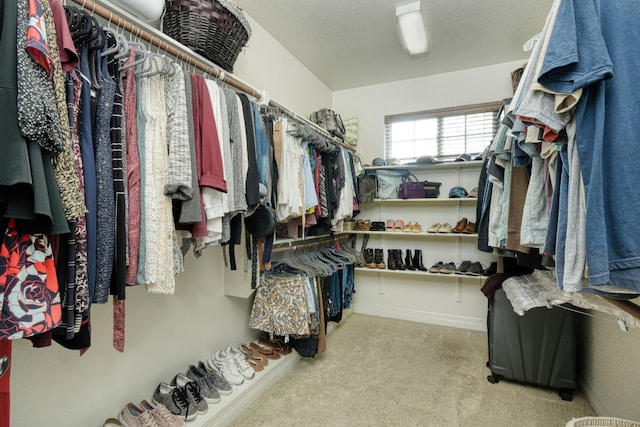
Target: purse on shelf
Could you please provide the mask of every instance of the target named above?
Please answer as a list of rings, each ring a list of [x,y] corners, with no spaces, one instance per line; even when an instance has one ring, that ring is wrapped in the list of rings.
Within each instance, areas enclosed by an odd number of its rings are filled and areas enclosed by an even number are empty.
[[[409,173],[402,175],[401,181],[398,191],[398,198],[403,199],[410,199],[425,198],[425,193],[424,182],[420,181],[411,173]]]
[[[403,176],[409,173],[407,169],[377,169],[376,174],[378,187],[377,198],[380,199],[393,199],[398,198],[400,185],[402,184],[402,176]]]
[[[439,197],[441,183],[439,182],[424,181],[424,197],[427,198],[435,198]]]

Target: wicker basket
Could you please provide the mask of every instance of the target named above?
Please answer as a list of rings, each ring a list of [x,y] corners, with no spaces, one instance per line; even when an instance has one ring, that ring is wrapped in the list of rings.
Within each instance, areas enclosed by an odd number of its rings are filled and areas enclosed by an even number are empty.
[[[166,10],[163,20],[163,32],[177,41],[192,49],[197,53],[212,61],[227,71],[232,72],[235,61],[250,37],[251,31],[249,24],[239,7],[231,0],[166,0]]]

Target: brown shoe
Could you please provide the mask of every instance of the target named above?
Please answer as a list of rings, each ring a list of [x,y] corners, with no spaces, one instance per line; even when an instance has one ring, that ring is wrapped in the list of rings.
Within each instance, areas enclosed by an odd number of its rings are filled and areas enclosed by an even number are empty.
[[[467,223],[467,224],[462,232],[462,233],[469,234],[475,234],[476,232],[476,224],[471,222]]]
[[[457,224],[451,231],[453,233],[463,233],[468,223],[468,218],[464,217],[459,220]]]

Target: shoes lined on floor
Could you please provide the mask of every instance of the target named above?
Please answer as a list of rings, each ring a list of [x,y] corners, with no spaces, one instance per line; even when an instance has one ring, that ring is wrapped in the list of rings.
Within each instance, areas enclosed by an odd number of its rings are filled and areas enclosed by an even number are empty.
[[[261,337],[257,342],[253,342],[236,347],[230,345],[224,350],[217,350],[212,357],[205,362],[201,361],[189,366],[186,373],[177,373],[170,383],[160,382],[153,393],[151,401],[144,400],[138,405],[132,402],[127,403],[117,418],[106,419],[102,427],[185,427],[185,422],[207,413],[210,405],[221,402],[221,395],[230,395],[233,389],[232,385],[239,385],[254,378],[256,372],[262,371],[267,364],[269,359],[274,360],[291,353],[292,349],[276,340],[272,341]]]

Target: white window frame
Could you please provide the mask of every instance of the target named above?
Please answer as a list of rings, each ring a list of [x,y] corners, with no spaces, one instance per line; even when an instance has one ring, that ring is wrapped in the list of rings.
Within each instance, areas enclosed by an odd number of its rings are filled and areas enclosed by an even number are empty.
[[[444,161],[453,160],[462,154],[467,154],[474,155],[479,154],[478,150],[471,152],[449,153],[445,154],[444,149],[446,142],[443,133],[443,119],[460,116],[464,116],[465,120],[468,116],[480,113],[491,113],[493,116],[493,120],[489,130],[485,131],[482,136],[484,140],[483,146],[488,145],[497,131],[499,123],[499,114],[503,105],[501,101],[423,111],[390,115],[385,116],[385,158],[398,160],[401,163],[409,163],[415,161],[416,157],[410,157],[398,158],[398,156],[394,156],[392,144],[392,125],[397,123],[410,122],[414,123],[428,119],[435,119],[437,122],[437,136],[431,140],[431,144],[436,144],[437,150],[431,150],[433,156],[438,160]],[[415,153],[416,144],[424,143],[423,140],[412,139],[407,139],[406,142],[411,145]],[[468,148],[466,122],[465,125],[464,136],[458,136],[464,138],[464,150]]]

